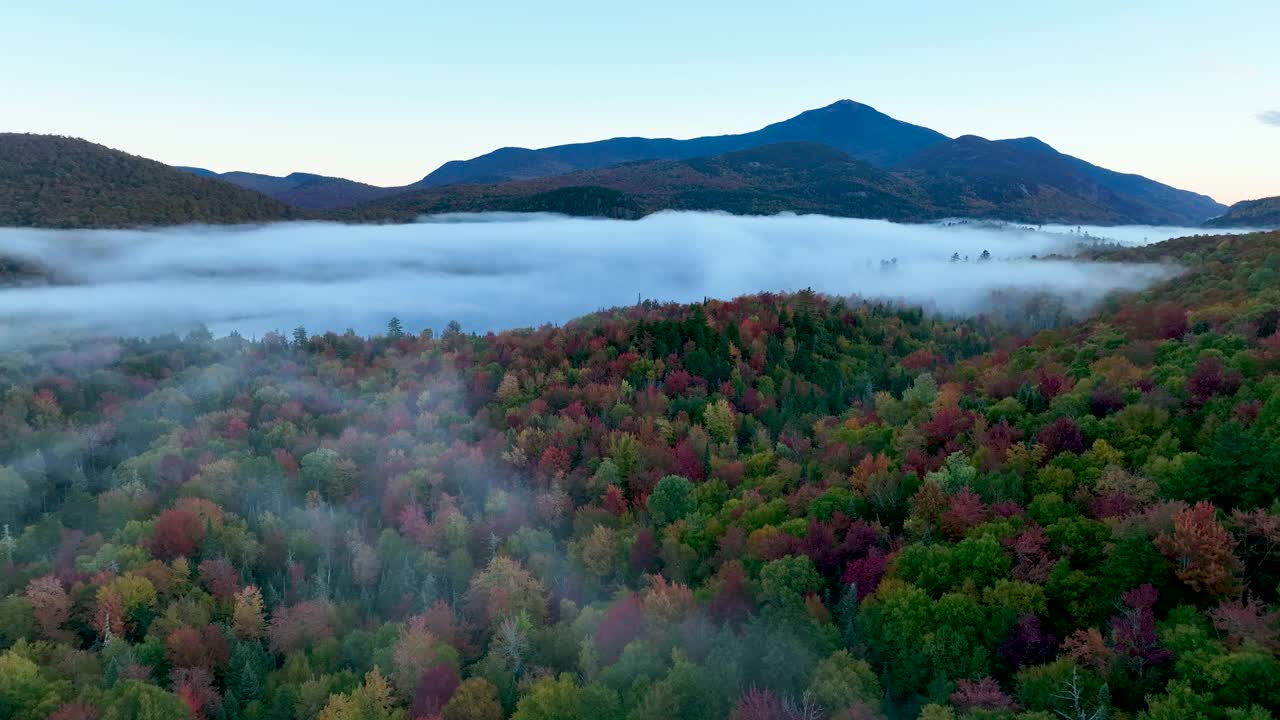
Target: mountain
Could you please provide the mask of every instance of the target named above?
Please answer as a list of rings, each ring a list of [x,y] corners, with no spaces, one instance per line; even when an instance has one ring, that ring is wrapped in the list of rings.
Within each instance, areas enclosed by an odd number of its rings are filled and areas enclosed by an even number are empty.
[[[542,178],[481,185],[467,184],[425,189],[388,198],[349,210],[343,218],[367,221],[406,221],[428,214],[487,211],[528,212],[536,211],[633,219],[662,210],[709,210],[745,214],[771,214],[787,211],[903,221],[925,221],[951,217],[974,217],[1026,222],[1136,224],[1157,222],[1188,224],[1202,220],[1155,208],[1140,197],[1108,188],[1072,157],[1024,149],[1021,142],[994,142],[970,136],[922,150],[893,171],[880,168],[827,145],[807,142],[781,143],[703,158],[642,161]]]
[[[993,141],[970,134],[923,149],[897,164],[896,169],[930,189],[931,199],[939,206],[956,207],[960,215],[1045,222],[1116,224],[1128,223],[1197,225],[1226,208],[1206,196],[1173,188],[1140,176],[1114,172],[1064,154],[1034,137]]]
[[[952,140],[935,131],[896,120],[860,103],[843,100],[749,133],[679,140],[622,138],[539,149],[504,148],[471,160],[449,162],[417,183],[401,187],[379,187],[335,177],[299,172],[282,177],[245,172],[216,173],[201,167],[172,168],[82,141],[41,136],[6,135],[11,167],[0,167],[4,191],[0,222],[65,226],[108,226],[194,222],[230,222],[312,216],[378,221],[408,219],[431,213],[491,210],[559,212],[612,217],[638,217],[664,209],[716,210],[757,214],[791,211],[911,221],[956,216],[1034,222],[1197,225],[1227,210],[1209,197],[1167,186],[1141,176],[1115,172],[1062,153],[1034,137],[990,141],[970,134]],[[80,143],[63,153],[49,144]]]
[[[119,227],[197,223],[225,224],[290,219],[301,216],[300,212],[279,201],[219,180],[200,177],[159,163],[79,139],[47,135],[0,133],[0,226],[28,226],[66,228],[87,227]]]
[[[413,217],[422,212],[537,209],[628,218],[670,208],[720,209],[735,212],[767,212],[774,209],[907,220],[944,214],[1035,222],[1119,224],[1124,223],[1197,225],[1227,209],[1209,197],[1174,188],[1137,175],[1114,172],[1060,152],[1033,137],[992,141],[970,135],[953,139],[929,129],[897,120],[864,104],[843,100],[748,133],[678,140],[629,137],[535,149],[506,147],[466,161],[450,161],[411,186],[383,188],[332,177],[300,173],[279,177],[240,172],[216,174],[200,168],[183,168],[191,173],[213,176],[302,208],[370,219]],[[728,154],[792,143],[820,144],[841,152],[842,159],[799,173],[789,165],[785,179],[737,167]],[[841,184],[851,182],[849,159],[895,173],[890,187],[867,190],[876,183],[859,167],[856,192]],[[680,162],[720,157],[729,162],[715,174]],[[766,152],[765,166],[774,167],[780,158]]]
[[[1121,173],[1100,167],[1078,158],[1061,153],[1037,138],[1029,137],[999,141],[1029,151],[1061,159],[1104,187],[1142,205],[1149,206],[1154,213],[1170,212],[1191,220],[1209,218],[1221,213],[1225,206],[1206,195],[1183,190],[1166,185],[1137,174]]]
[[[199,176],[216,178],[266,195],[293,206],[310,210],[329,210],[352,206],[407,191],[409,187],[379,187],[342,178],[297,172],[283,177],[239,171],[218,173],[202,168],[180,166],[176,168]]]
[[[346,219],[407,221],[426,214],[479,211],[544,212],[634,219],[661,210],[716,210],[742,214],[773,214],[786,211],[901,220],[926,220],[940,215],[919,186],[887,171],[856,159],[839,149],[815,143],[794,142],[775,144],[703,158],[641,161],[549,177],[484,185],[458,185],[425,189],[388,198],[348,211]]]
[[[837,148],[858,159],[880,166],[889,166],[919,150],[947,140],[946,136],[930,129],[899,121],[866,105],[849,100],[842,100],[831,105],[802,113],[792,118],[749,133],[703,137],[684,140],[628,137],[550,147],[536,150],[508,147],[469,160],[448,162],[415,185],[431,187],[462,183],[493,183],[517,179],[531,179],[608,166],[639,160],[676,160],[709,156],[789,141],[817,142]]]
[[[1205,225],[1211,227],[1239,227],[1280,229],[1280,196],[1238,202],[1231,206],[1225,213],[1206,222]]]

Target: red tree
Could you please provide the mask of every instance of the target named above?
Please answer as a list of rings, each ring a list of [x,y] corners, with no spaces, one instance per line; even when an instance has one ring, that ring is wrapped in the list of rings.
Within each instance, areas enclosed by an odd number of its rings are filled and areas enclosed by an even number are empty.
[[[214,686],[213,677],[210,672],[202,668],[175,668],[172,674],[173,690],[197,718],[216,716],[222,705],[222,699]]]
[[[1280,619],[1280,612],[1268,611],[1265,605],[1255,598],[1247,597],[1237,600],[1226,600],[1210,612],[1215,628],[1225,633],[1230,644],[1236,647],[1248,642],[1252,642],[1269,651],[1274,652],[1280,651],[1280,630],[1276,627]]]
[[[1143,676],[1147,667],[1166,662],[1172,658],[1172,653],[1160,647],[1155,627],[1154,605],[1158,597],[1157,591],[1149,583],[1124,593],[1123,599],[1127,607],[1123,613],[1111,619],[1112,642],[1114,651],[1127,662],[1139,677]]]
[[[643,607],[639,595],[629,592],[623,599],[613,604],[607,611],[597,627],[595,635],[595,644],[601,653],[601,658],[606,664],[615,662],[625,646],[639,635],[643,625]]]
[[[951,497],[949,506],[941,515],[939,519],[942,532],[952,538],[958,539],[963,537],[969,530],[981,524],[987,520],[988,512],[980,496],[965,486]]]
[[[1221,394],[1229,394],[1235,392],[1239,384],[1240,379],[1238,373],[1229,373],[1220,359],[1214,356],[1207,356],[1200,359],[1196,367],[1186,380],[1186,388],[1197,402],[1204,403],[1214,396]]]
[[[271,622],[267,632],[271,649],[275,652],[284,654],[305,648],[308,644],[331,637],[334,632],[331,625],[329,607],[321,601],[307,600],[292,606],[277,607],[273,612]]]
[[[630,549],[629,557],[631,568],[635,573],[646,573],[651,571],[654,567],[657,559],[658,547],[652,531],[645,529],[638,533]]]
[[[1012,544],[1017,564],[1013,571],[1014,579],[1035,583],[1042,583],[1047,580],[1055,562],[1048,550],[1049,539],[1042,527],[1033,524],[1027,527],[1013,539]]]
[[[952,406],[942,408],[935,414],[933,418],[923,424],[920,429],[924,433],[926,441],[929,447],[935,449],[942,447],[972,427],[973,421],[971,414],[957,407]]]
[[[603,505],[605,510],[616,517],[620,517],[626,513],[628,507],[626,499],[621,489],[614,485],[610,485],[606,489],[603,500]]]
[[[54,576],[44,576],[31,580],[26,589],[26,596],[31,605],[34,618],[43,635],[52,640],[66,639],[70,635],[61,629],[70,617],[71,599],[61,583]]]
[[[423,718],[437,715],[444,706],[451,698],[462,681],[452,666],[441,662],[424,673],[415,691],[410,712],[410,718]]]
[[[856,588],[858,600],[864,599],[876,590],[885,572],[888,558],[884,552],[878,547],[871,547],[866,557],[848,562],[842,580],[846,585],[853,584]]]
[[[749,616],[752,606],[752,597],[747,584],[747,574],[742,562],[734,558],[722,565],[718,573],[719,587],[709,604],[708,609],[712,617],[721,622],[742,622]]]
[[[1212,504],[1203,501],[1190,508],[1178,511],[1173,518],[1173,532],[1160,535],[1155,540],[1156,545],[1174,565],[1175,575],[1192,590],[1219,597],[1233,594],[1237,590],[1241,563],[1233,552],[1236,541],[1216,519],[1216,510]]]
[[[1069,417],[1063,416],[1041,429],[1037,436],[1038,443],[1045,448],[1047,455],[1051,457],[1063,452],[1080,453],[1085,449],[1083,434],[1078,425]]]
[[[210,671],[221,668],[226,665],[230,655],[230,650],[226,637],[217,626],[208,625],[203,628],[181,627],[170,633],[165,642],[166,658],[174,668],[199,668]]]
[[[1009,696],[1004,693],[997,682],[990,676],[978,681],[963,679],[957,680],[957,689],[950,697],[951,702],[963,713],[973,710],[1002,711],[1015,711],[1019,707]]]
[[[206,533],[206,521],[192,509],[175,507],[161,513],[155,520],[154,531],[151,541],[151,550],[153,554],[165,560],[191,555],[204,540]]]
[[[206,560],[200,563],[198,569],[201,582],[208,591],[216,598],[220,600],[231,600],[239,589],[238,574],[234,567],[225,560],[219,559],[217,560]]]
[[[783,705],[776,695],[765,689],[752,688],[741,696],[735,706],[730,716],[730,720],[779,720],[785,717]]]

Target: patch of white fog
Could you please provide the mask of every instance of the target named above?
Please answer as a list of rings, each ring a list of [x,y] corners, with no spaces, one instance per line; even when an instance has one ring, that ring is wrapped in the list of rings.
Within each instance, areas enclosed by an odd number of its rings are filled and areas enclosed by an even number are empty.
[[[1110,228],[1042,228],[967,222],[917,225],[815,216],[744,217],[709,213],[662,213],[637,221],[490,214],[438,217],[404,225],[350,225],[302,222],[223,228],[192,226],[147,230],[83,231],[0,229],[0,254],[42,264],[67,284],[0,288],[0,348],[12,348],[64,334],[151,335],[205,325],[217,335],[235,331],[247,336],[304,325],[311,333],[352,328],[363,334],[379,332],[397,315],[407,330],[440,329],[454,319],[473,332],[560,323],[599,309],[632,304],[639,298],[683,302],[807,288],[834,295],[889,299],[951,313],[977,313],[994,291],[1059,293],[1074,307],[1085,308],[1111,291],[1139,289],[1177,272],[1166,266],[1033,259],[1050,254],[1072,254],[1082,240],[1107,240]],[[1125,244],[1195,233],[1195,229],[1125,228],[1116,241]]]

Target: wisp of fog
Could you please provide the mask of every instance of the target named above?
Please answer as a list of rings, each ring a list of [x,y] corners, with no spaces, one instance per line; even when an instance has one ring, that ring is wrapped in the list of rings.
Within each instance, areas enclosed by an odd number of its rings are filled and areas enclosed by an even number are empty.
[[[637,221],[490,214],[439,217],[405,225],[350,225],[303,222],[221,228],[193,226],[153,230],[83,231],[0,229],[0,256],[16,257],[48,268],[57,283],[0,288],[0,346],[11,348],[65,334],[150,335],[205,325],[217,335],[235,331],[247,336],[304,325],[312,332],[353,330],[378,333],[396,315],[407,330],[437,329],[454,319],[476,332],[563,322],[599,309],[635,303],[637,298],[687,302],[767,291],[813,290],[838,295],[890,299],[950,313],[979,312],[993,290],[1058,292],[1081,309],[1112,291],[1139,289],[1176,272],[1166,266],[1033,259],[1051,254],[1071,254],[1082,241],[1105,239],[1132,245],[1196,231],[1176,228],[1130,228],[1112,239],[1109,228],[1040,228],[964,222],[917,225],[815,216],[744,217],[710,213],[662,213]]]

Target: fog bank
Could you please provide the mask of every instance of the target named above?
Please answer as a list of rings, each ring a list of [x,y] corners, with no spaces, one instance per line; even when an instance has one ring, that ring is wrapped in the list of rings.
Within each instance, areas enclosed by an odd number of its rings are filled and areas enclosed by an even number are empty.
[[[0,228],[0,255],[38,262],[69,285],[0,288],[0,346],[12,348],[57,334],[148,335],[206,325],[217,335],[235,331],[247,336],[304,325],[313,333],[351,328],[363,334],[381,331],[392,316],[400,317],[406,330],[439,329],[452,319],[475,332],[562,322],[599,309],[647,299],[679,302],[809,288],[826,293],[892,299],[958,313],[977,312],[993,290],[1057,292],[1081,308],[1114,290],[1138,289],[1172,274],[1170,267],[1033,260],[1032,256],[1073,252],[1081,236],[1062,228],[1032,228],[972,223],[916,225],[816,216],[745,217],[703,213],[664,213],[633,221],[492,215],[448,216],[408,225],[357,226],[320,223],[291,223],[225,228],[195,227],[123,231],[59,231]],[[1129,244],[1196,232],[1182,229],[1128,228],[1118,241]],[[1115,228],[1092,228],[1089,234],[1100,239]]]

